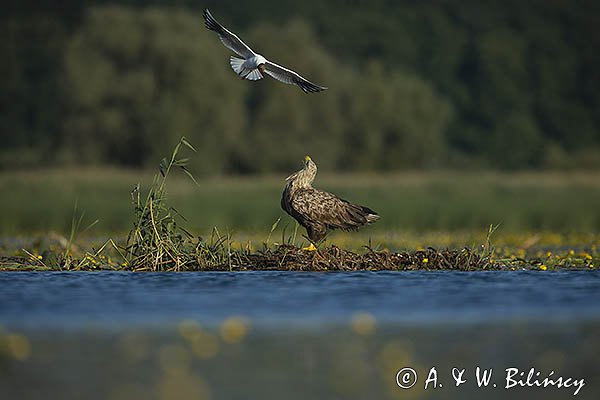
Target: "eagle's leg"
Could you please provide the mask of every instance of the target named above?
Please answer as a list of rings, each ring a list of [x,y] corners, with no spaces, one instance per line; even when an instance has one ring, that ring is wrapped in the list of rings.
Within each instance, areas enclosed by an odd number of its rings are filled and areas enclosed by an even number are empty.
[[[303,250],[312,251],[316,251],[319,244],[323,242],[327,233],[327,227],[324,225],[311,225],[306,228],[310,242],[309,246],[303,248]]]

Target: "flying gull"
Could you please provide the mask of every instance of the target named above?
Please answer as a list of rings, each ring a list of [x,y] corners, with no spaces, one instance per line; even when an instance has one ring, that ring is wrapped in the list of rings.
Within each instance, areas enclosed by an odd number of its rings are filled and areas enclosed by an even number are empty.
[[[232,68],[241,78],[254,81],[262,79],[265,73],[278,80],[284,83],[297,85],[306,93],[312,93],[319,92],[326,89],[309,81],[293,71],[270,61],[261,55],[256,53],[236,35],[217,22],[207,8],[203,13],[206,27],[211,30],[215,31],[218,35],[222,43],[229,49],[243,58],[239,58],[234,56],[230,56],[230,64]]]

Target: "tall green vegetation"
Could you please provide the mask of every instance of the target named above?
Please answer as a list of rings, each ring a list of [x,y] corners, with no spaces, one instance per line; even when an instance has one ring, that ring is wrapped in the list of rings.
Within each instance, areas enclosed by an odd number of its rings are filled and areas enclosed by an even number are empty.
[[[181,157],[180,153],[183,148],[196,152],[195,148],[188,142],[186,138],[182,136],[169,158],[163,158],[159,166],[159,174],[155,175],[153,182],[145,197],[141,195],[139,183],[132,192],[132,197],[134,209],[134,226],[129,233],[125,249],[126,254],[120,254],[125,260],[124,265],[136,270],[168,271],[176,271],[187,270],[192,263],[201,268],[209,266],[231,264],[230,239],[229,235],[221,236],[215,227],[209,241],[205,241],[201,238],[196,238],[179,223],[186,220],[178,211],[168,204],[166,197],[166,181],[173,169],[179,168],[197,184],[195,178],[187,168],[189,159]]]
[[[155,2],[136,0],[110,2],[73,0],[62,10],[23,3],[26,7],[7,8],[0,16],[2,71],[0,75],[0,166],[80,163],[148,166],[184,134],[199,148],[193,167],[207,174],[289,171],[306,152],[314,156],[323,168],[333,170],[387,170],[436,167],[549,168],[598,167],[600,163],[600,45],[596,17],[600,12],[599,2],[546,0],[527,1],[505,0],[452,2],[427,0],[418,2],[381,0],[341,2],[266,0],[260,2],[208,1],[203,4],[182,0]],[[217,18],[274,61],[290,66],[317,83],[331,87],[327,92],[310,96],[270,79],[256,83],[239,81],[228,67],[229,52],[203,25],[199,8],[210,6]]]

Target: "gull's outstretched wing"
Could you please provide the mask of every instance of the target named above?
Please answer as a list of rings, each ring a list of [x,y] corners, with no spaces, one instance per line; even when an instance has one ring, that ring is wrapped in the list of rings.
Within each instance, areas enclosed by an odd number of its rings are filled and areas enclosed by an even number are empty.
[[[265,70],[264,72],[276,79],[284,83],[297,85],[306,93],[312,93],[319,92],[328,88],[322,87],[312,83],[295,72],[272,62],[268,61],[265,64]]]
[[[203,15],[205,20],[205,24],[208,29],[217,32],[220,39],[223,44],[232,51],[241,56],[247,59],[255,55],[251,48],[244,43],[240,38],[217,22],[211,14],[208,9],[205,9]]]

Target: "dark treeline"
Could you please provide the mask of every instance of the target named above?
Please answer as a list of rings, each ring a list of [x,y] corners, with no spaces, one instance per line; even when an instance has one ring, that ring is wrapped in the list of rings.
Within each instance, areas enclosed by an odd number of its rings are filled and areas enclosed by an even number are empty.
[[[193,159],[195,169],[204,174],[288,171],[296,167],[305,153],[311,154],[320,165],[332,170],[388,170],[437,167],[523,169],[538,168],[595,168],[600,167],[600,2],[548,0],[383,1],[264,0],[259,2],[217,1],[64,1],[10,1],[0,12],[0,167],[97,164],[152,166],[184,134],[200,151]],[[291,67],[330,90],[312,96],[269,79],[256,83],[240,81],[228,66],[229,51],[202,24],[201,9],[209,6],[216,18],[272,60]]]

